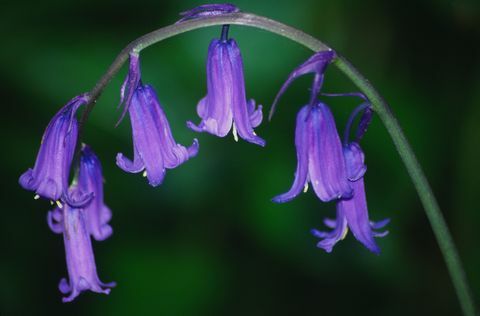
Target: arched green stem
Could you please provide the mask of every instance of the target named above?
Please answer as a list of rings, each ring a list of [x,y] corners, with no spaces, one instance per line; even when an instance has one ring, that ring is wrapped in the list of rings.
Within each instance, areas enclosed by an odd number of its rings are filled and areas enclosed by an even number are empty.
[[[423,206],[445,261],[456,292],[462,308],[464,315],[471,316],[475,315],[475,306],[459,256],[448,228],[431,188],[417,159],[398,122],[387,104],[366,78],[343,57],[339,55],[333,62],[369,99],[374,110],[378,115],[389,133],[402,160],[412,180]],[[85,123],[97,100],[106,86],[127,60],[129,52],[133,51],[138,52],[147,47],[170,37],[189,31],[210,26],[232,24],[254,27],[284,36],[314,51],[318,51],[330,49],[326,44],[299,30],[270,19],[252,14],[239,12],[235,13],[189,20],[162,28],[147,34],[135,40],[123,49],[89,94],[90,100],[81,118],[81,129]]]

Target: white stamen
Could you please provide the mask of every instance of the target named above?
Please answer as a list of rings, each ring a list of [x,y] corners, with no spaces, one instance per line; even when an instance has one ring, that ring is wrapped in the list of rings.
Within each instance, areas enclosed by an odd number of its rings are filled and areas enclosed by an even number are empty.
[[[50,201],[50,204],[53,205],[54,205],[54,203],[51,199]]]
[[[235,124],[236,123],[233,123],[232,132],[233,136],[235,141],[238,142],[238,138],[237,131]]]
[[[34,200],[38,200],[40,197],[38,194],[34,196]]]
[[[143,177],[147,177],[147,171],[144,171],[142,175]]]
[[[62,203],[58,200],[57,199],[56,203],[59,208],[62,209],[63,207]]]
[[[309,186],[308,181],[306,182],[305,183],[303,191],[305,194],[308,190]]]
[[[349,230],[347,226],[341,237],[341,240],[345,239],[346,236]]]

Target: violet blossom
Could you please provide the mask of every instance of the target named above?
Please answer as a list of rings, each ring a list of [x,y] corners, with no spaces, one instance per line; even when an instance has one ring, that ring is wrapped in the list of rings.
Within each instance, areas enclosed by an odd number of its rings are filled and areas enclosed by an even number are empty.
[[[71,207],[67,203],[62,209],[57,208],[49,212],[47,217],[49,226],[53,232],[58,234],[62,233],[64,241],[68,276],[68,281],[64,277],[59,284],[59,290],[64,294],[69,296],[62,297],[63,302],[69,302],[73,300],[82,292],[88,290],[99,293],[109,294],[110,288],[115,286],[115,282],[109,283],[100,282],[97,272],[88,226],[88,214],[85,209]],[[78,192],[78,188],[72,186],[71,190],[74,197]]]
[[[321,102],[317,102],[314,106],[308,105],[304,106],[298,113],[296,122],[295,141],[297,156],[297,166],[293,185],[289,191],[273,198],[274,202],[281,203],[289,201],[296,197],[302,190],[307,191],[309,181],[319,199],[325,202],[344,197],[351,197],[352,193],[352,189],[347,178],[345,161],[343,157],[342,146],[338,135],[333,116],[327,105]]]
[[[175,168],[197,154],[199,147],[197,139],[194,139],[193,144],[188,148],[176,143],[171,132],[168,121],[154,90],[150,85],[144,85],[140,84],[136,89],[132,97],[130,105],[128,109],[132,127],[134,158],[132,162],[121,153],[117,154],[116,161],[117,165],[124,171],[132,173],[138,173],[145,170],[144,174],[148,179],[150,185],[157,186],[162,183],[166,170]]]
[[[358,142],[362,137],[372,117],[372,111],[368,104],[363,104],[351,114],[345,133],[345,144],[343,150],[347,168],[348,179],[353,190],[353,196],[349,198],[343,198],[338,200],[337,205],[337,216],[335,220],[329,219],[324,220],[325,225],[333,230],[329,232],[325,232],[314,229],[311,231],[315,236],[321,239],[317,244],[318,247],[323,249],[328,252],[331,252],[334,245],[339,241],[344,239],[349,229],[351,230],[355,238],[363,244],[368,249],[376,254],[380,254],[380,249],[375,241],[374,237],[382,237],[388,234],[388,231],[378,232],[377,230],[382,228],[389,222],[389,218],[376,223],[369,220],[369,218],[365,192],[364,175],[367,169],[364,163],[364,154]],[[353,120],[360,110],[364,111],[356,132],[355,142],[348,142],[351,124]]]
[[[112,213],[108,206],[105,205],[103,199],[103,185],[104,181],[102,173],[102,168],[99,160],[88,144],[82,146],[80,160],[80,164],[77,182],[78,189],[87,193],[93,193],[93,197],[89,204],[84,206],[84,210],[86,213],[88,231],[93,237],[95,239],[99,241],[107,239],[112,233],[112,228],[108,223],[112,217]]]
[[[88,103],[88,96],[84,94],[76,97],[69,101],[50,121],[43,135],[39,150],[34,167],[27,170],[19,179],[19,183],[24,189],[34,191],[36,195],[35,198],[41,197],[55,201],[61,206],[60,199],[72,204],[76,203],[79,204],[86,203],[91,196],[86,195],[74,202],[70,198],[68,192],[68,184],[71,164],[76,146],[78,130],[78,123],[75,116],[76,112],[79,107]]]
[[[206,132],[220,137],[224,137],[233,129],[234,140],[238,140],[238,136],[247,141],[261,146],[265,146],[265,140],[257,136],[254,131],[255,127],[259,126],[263,119],[262,106],[260,105],[256,108],[254,99],[246,100],[245,86],[243,70],[243,64],[240,50],[234,39],[228,39],[228,26],[224,26],[221,39],[213,39],[210,44],[208,51],[207,64],[207,94],[204,98],[200,100],[197,106],[197,112],[202,120],[197,126],[189,120],[186,125],[191,129],[197,132]]]
[[[347,178],[346,166],[343,156],[341,142],[336,127],[334,117],[326,104],[317,100],[323,82],[324,74],[327,66],[335,56],[334,51],[322,51],[316,53],[291,73],[274,100],[270,114],[272,115],[279,99],[293,80],[304,74],[311,73],[315,75],[313,81],[309,104],[303,107],[297,115],[295,135],[295,143],[297,155],[297,166],[293,185],[289,191],[273,198],[274,202],[281,203],[286,202],[296,197],[302,190],[306,191],[310,182],[318,198],[325,202],[335,199],[352,197],[352,189]]]

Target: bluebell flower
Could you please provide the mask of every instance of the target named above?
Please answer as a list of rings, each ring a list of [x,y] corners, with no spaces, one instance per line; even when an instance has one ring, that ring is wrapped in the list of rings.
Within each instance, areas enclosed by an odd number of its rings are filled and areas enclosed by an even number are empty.
[[[155,92],[151,86],[140,84],[136,89],[132,97],[129,112],[132,127],[134,158],[132,162],[121,153],[117,154],[116,163],[122,170],[132,173],[138,173],[145,170],[144,174],[148,179],[150,185],[157,186],[161,184],[165,176],[166,169],[173,169],[198,153],[199,145],[197,139],[194,139],[193,144],[188,148],[176,143],[172,135],[168,121]]]
[[[55,233],[63,235],[66,257],[67,268],[69,280],[65,278],[61,279],[59,286],[59,290],[65,295],[70,294],[63,298],[63,302],[69,302],[73,300],[82,292],[88,290],[99,293],[109,294],[110,288],[115,286],[115,282],[107,283],[102,283],[97,274],[95,261],[87,221],[88,214],[85,209],[71,207],[67,203],[62,209],[56,208],[48,213],[48,223],[51,230]],[[72,186],[71,190],[73,196],[79,193],[78,188]]]
[[[352,189],[347,178],[345,161],[343,157],[342,146],[336,127],[334,117],[326,104],[317,100],[323,82],[324,74],[327,66],[335,56],[334,51],[322,51],[315,54],[291,73],[274,100],[270,114],[271,116],[280,97],[294,80],[300,76],[310,73],[314,74],[310,98],[310,102],[299,111],[296,122],[295,142],[297,157],[297,165],[294,182],[289,191],[273,198],[274,202],[281,203],[286,202],[296,197],[302,190],[306,191],[310,182],[318,198],[324,202],[352,196]]]
[[[203,17],[207,17],[225,14],[239,12],[239,8],[232,4],[227,3],[223,4],[207,4],[198,6],[190,10],[180,13],[181,19],[175,23],[179,23],[187,20],[199,18]]]
[[[197,112],[202,120],[198,126],[191,122],[187,122],[187,126],[191,129],[197,132],[207,132],[216,136],[223,137],[227,135],[233,127],[233,134],[236,141],[238,136],[247,141],[261,146],[265,146],[265,141],[254,133],[254,128],[260,125],[263,117],[261,104],[256,109],[255,102],[252,98],[247,102],[246,98],[242,59],[239,47],[234,39],[227,39],[228,25],[223,30],[221,39],[215,39],[211,42],[208,50],[207,65],[207,95],[197,104]]]
[[[376,223],[369,220],[363,176],[366,170],[364,163],[364,155],[358,143],[351,143],[343,148],[349,172],[349,177],[354,193],[353,197],[346,199],[340,199],[337,203],[337,215],[335,220],[327,219],[324,222],[326,226],[333,230],[329,232],[325,232],[313,229],[312,232],[315,236],[322,239],[317,244],[318,248],[323,248],[326,252],[331,252],[334,245],[339,241],[345,238],[349,228],[356,239],[362,243],[365,247],[374,253],[378,254],[380,250],[373,237],[382,237],[389,233],[387,231],[379,232],[375,231],[382,228],[389,222],[389,218]]]
[[[368,213],[364,182],[364,176],[367,169],[364,163],[364,154],[358,142],[362,137],[372,117],[372,111],[368,104],[364,104],[355,110],[347,124],[345,136],[345,143],[343,151],[347,167],[347,171],[348,179],[353,190],[353,196],[349,198],[342,198],[337,201],[337,215],[335,220],[327,219],[324,222],[326,226],[333,229],[329,232],[320,231],[315,229],[311,231],[315,236],[321,239],[317,244],[318,247],[323,249],[328,252],[331,252],[334,245],[345,237],[350,228],[355,238],[363,244],[368,249],[376,254],[380,254],[380,249],[375,241],[374,237],[382,237],[388,234],[388,231],[378,232],[377,230],[382,228],[389,222],[388,218],[377,223],[370,221]],[[360,112],[359,109],[364,111],[357,130],[355,141],[348,142],[349,134],[351,125],[355,116]]]
[[[77,181],[76,179],[78,190],[87,193],[92,193],[93,197],[91,201],[83,207],[86,214],[88,230],[93,237],[95,239],[99,241],[107,239],[112,233],[112,228],[108,223],[112,217],[112,213],[108,206],[104,205],[103,194],[103,185],[104,181],[102,173],[102,168],[99,160],[89,145],[83,145],[81,150],[80,163]]]
[[[308,105],[304,106],[298,113],[296,122],[295,141],[297,156],[297,165],[294,182],[289,191],[273,198],[274,202],[281,203],[286,202],[296,197],[302,190],[307,191],[309,181],[319,199],[325,202],[344,197],[351,197],[352,193],[352,188],[347,178],[346,165],[343,157],[342,146],[335,124],[333,116],[327,105],[321,102],[317,102],[314,106]]]
[[[34,167],[27,170],[19,179],[19,183],[24,189],[34,191],[36,195],[35,198],[41,197],[55,201],[60,205],[59,200],[63,200],[72,204],[76,204],[69,198],[68,189],[68,184],[71,165],[76,145],[78,133],[78,123],[75,115],[78,108],[83,105],[88,103],[88,96],[85,94],[76,97],[69,101],[50,121],[44,133]],[[86,195],[75,202],[80,204],[86,203],[91,196]]]

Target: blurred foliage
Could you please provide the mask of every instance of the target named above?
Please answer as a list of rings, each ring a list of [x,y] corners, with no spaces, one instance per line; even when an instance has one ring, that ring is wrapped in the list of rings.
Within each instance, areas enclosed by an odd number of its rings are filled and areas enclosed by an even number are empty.
[[[164,41],[142,53],[143,80],[155,85],[178,142],[188,145],[195,136],[201,140],[200,155],[175,170],[169,170],[164,185],[152,189],[140,175],[125,174],[114,165],[116,152],[132,153],[129,120],[115,129],[119,89],[125,69],[109,84],[88,123],[85,139],[96,151],[104,165],[106,200],[114,212],[112,239],[94,244],[99,275],[103,281],[118,281],[110,296],[85,293],[72,304],[62,304],[56,284],[66,273],[62,239],[48,230],[45,218],[49,203],[33,200],[33,195],[17,186],[18,175],[33,164],[43,129],[57,109],[72,97],[91,88],[117,54],[130,41],[140,35],[175,21],[179,12],[201,4],[197,1],[41,1],[3,1],[0,5],[0,25],[2,45],[0,52],[0,75],[2,99],[2,200],[0,280],[0,315],[315,315],[458,315],[460,310],[447,272],[416,193],[384,128],[375,119],[363,142],[369,168],[366,180],[371,219],[391,218],[390,235],[379,241],[383,254],[375,257],[349,235],[329,255],[316,248],[309,228],[321,226],[322,217],[334,215],[334,204],[321,204],[311,191],[284,205],[271,204],[270,198],[290,188],[296,161],[293,142],[294,113],[308,100],[309,77],[298,80],[287,92],[272,123],[264,122],[257,132],[268,141],[265,149],[228,137],[222,140],[206,134],[196,135],[185,128],[185,120],[198,121],[194,106],[205,93],[205,59],[209,40],[220,33],[219,27],[199,30]],[[480,153],[480,5],[476,0],[338,1],[243,1],[232,1],[245,11],[264,15],[299,28],[327,42],[353,62],[364,73],[391,104],[428,175],[460,251],[476,298],[480,292],[480,257],[476,227],[480,217],[477,203]],[[283,38],[247,27],[233,27],[230,34],[236,38],[243,52],[248,95],[264,105],[265,112],[291,69],[312,53]],[[355,88],[333,66],[328,72],[324,90],[334,92],[351,91]],[[329,100],[341,131],[356,102],[349,99]]]

